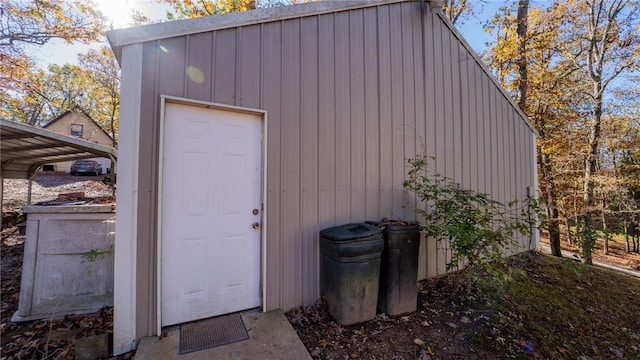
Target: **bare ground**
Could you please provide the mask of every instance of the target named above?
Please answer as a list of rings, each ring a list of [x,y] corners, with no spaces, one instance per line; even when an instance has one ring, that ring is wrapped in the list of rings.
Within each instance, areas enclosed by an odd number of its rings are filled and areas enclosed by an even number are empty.
[[[359,325],[343,326],[333,321],[324,302],[290,311],[287,316],[314,359],[406,359],[544,359],[640,359],[640,279],[593,267],[587,267],[568,259],[560,259],[534,252],[512,257],[508,261],[509,267],[516,270],[512,278],[503,279],[501,284],[483,282],[484,275],[479,276],[470,293],[460,292],[450,285],[447,277],[419,282],[418,309],[415,313],[392,319],[380,313],[375,319]]]
[[[461,293],[452,287],[447,277],[419,282],[418,312],[392,319],[381,313],[372,321],[353,326],[342,326],[331,319],[324,302],[291,310],[287,316],[314,359],[509,359],[640,359],[640,280],[601,269],[586,267],[566,259],[562,260],[536,253],[531,253],[509,258],[509,265],[518,270],[512,279],[504,279],[502,286],[490,286],[480,280],[469,293]],[[12,314],[17,310],[24,239],[13,225],[2,231],[1,308],[2,359],[73,359],[75,342],[82,337],[112,333],[112,308],[105,308],[93,314],[68,316],[62,319],[51,319],[17,324],[9,321]],[[52,200],[60,193],[84,191],[87,197],[110,196],[111,188],[101,182],[102,177],[77,177],[42,174],[36,177],[33,187],[33,202]],[[3,211],[18,211],[26,202],[26,181],[5,179]],[[606,257],[596,250],[595,259],[633,268],[640,264],[640,255],[624,253],[624,244],[615,241],[610,244],[610,256]],[[119,358],[130,359],[131,353]],[[566,246],[566,250],[577,250]]]
[[[10,321],[18,306],[24,246],[24,237],[15,225],[24,220],[20,209],[27,203],[27,180],[4,179],[2,243],[0,248],[1,256],[0,271],[1,285],[1,320],[0,324],[1,344],[1,358],[6,360],[17,359],[75,359],[75,343],[80,339],[98,335],[112,333],[113,311],[112,307],[105,307],[96,313],[83,315],[71,315],[61,318],[15,323]],[[53,200],[64,193],[84,192],[85,198],[98,199],[108,199],[112,193],[111,188],[102,182],[104,176],[93,176],[79,177],[66,174],[40,173],[35,177],[32,188],[32,203]],[[133,353],[119,357],[125,359],[131,358]]]

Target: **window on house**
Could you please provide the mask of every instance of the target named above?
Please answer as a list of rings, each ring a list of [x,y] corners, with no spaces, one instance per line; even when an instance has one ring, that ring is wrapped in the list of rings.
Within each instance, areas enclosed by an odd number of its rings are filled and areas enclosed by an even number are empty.
[[[77,137],[82,138],[83,134],[83,125],[77,124],[72,124],[71,127],[70,135],[73,136]]]

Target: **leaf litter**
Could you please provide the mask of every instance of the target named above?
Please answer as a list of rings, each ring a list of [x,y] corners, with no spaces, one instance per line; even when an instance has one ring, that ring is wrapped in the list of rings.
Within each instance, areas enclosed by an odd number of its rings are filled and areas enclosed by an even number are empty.
[[[577,263],[567,264],[573,260],[555,258],[535,252],[511,256],[506,262],[506,266],[516,268],[518,272],[511,281],[498,288],[487,286],[485,281],[475,281],[471,292],[459,292],[450,282],[447,276],[418,282],[418,307],[416,312],[398,317],[379,314],[372,320],[361,324],[346,326],[341,325],[332,318],[324,301],[290,310],[286,315],[314,359],[405,359],[547,359],[551,358],[596,359],[640,359],[640,320],[640,279],[606,270]],[[480,279],[487,274],[476,274]]]

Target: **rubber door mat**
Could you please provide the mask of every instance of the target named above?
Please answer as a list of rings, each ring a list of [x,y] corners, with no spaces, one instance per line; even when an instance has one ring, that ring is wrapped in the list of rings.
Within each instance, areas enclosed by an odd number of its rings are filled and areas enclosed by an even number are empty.
[[[180,325],[180,340],[179,347],[180,354],[184,354],[202,350],[249,339],[249,336],[239,313],[226,315],[197,321],[186,324]]]

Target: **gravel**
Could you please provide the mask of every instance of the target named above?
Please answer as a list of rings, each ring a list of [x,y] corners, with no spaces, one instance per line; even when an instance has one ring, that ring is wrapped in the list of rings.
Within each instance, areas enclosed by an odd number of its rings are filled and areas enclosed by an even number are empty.
[[[105,176],[74,176],[64,173],[58,173],[40,172],[35,177],[32,184],[32,203],[53,200],[57,198],[59,194],[77,192],[84,192],[86,198],[94,198],[111,196],[113,192],[111,187],[103,182]],[[27,204],[28,190],[28,180],[20,179],[3,179],[3,211],[19,208]]]

